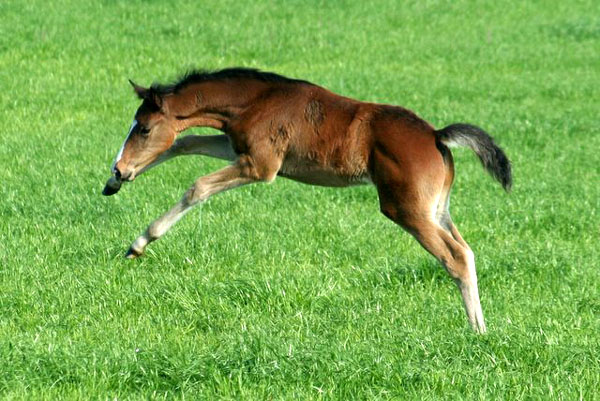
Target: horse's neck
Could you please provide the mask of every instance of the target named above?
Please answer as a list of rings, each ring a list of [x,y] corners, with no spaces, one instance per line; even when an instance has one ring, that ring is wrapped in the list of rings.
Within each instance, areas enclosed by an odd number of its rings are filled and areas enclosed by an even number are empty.
[[[260,91],[264,89],[260,83],[252,84],[236,82],[235,80],[197,83],[180,91],[171,104],[172,113],[176,115],[180,126],[178,132],[191,127],[209,127],[221,129],[233,118],[237,116]]]

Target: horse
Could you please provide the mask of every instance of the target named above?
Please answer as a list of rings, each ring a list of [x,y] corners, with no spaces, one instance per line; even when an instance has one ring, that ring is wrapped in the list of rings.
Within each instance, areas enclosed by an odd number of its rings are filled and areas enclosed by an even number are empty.
[[[486,329],[479,296],[474,254],[452,221],[449,210],[450,193],[454,178],[454,165],[450,146],[463,146],[473,150],[485,168],[508,192],[512,186],[511,164],[505,153],[483,129],[473,125],[459,123],[437,130],[410,110],[398,106],[364,102],[341,96],[310,82],[248,68],[230,68],[216,71],[191,71],[172,84],[153,84],[147,88],[129,81],[142,103],[137,110],[126,138],[111,167],[112,174],[103,191],[104,196],[114,194],[126,183],[158,164],[180,155],[203,155],[230,161],[228,166],[197,179],[174,206],[151,224],[132,244],[125,256],[133,259],[142,255],[148,244],[162,236],[195,205],[218,193],[248,184],[261,182],[270,183],[278,176],[312,185],[340,187],[368,184],[376,186],[381,213],[409,233],[441,263],[460,290],[469,323],[476,332],[484,333]],[[177,135],[191,127],[210,127],[223,132],[218,135]]]

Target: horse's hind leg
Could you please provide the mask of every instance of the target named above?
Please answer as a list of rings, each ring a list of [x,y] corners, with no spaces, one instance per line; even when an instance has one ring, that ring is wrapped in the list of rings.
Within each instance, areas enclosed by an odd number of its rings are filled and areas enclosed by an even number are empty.
[[[454,280],[460,291],[469,322],[476,331],[482,333],[486,330],[478,292],[477,279],[473,252],[459,234],[448,214],[445,219],[439,219],[436,212],[435,197],[422,196],[423,191],[415,191],[411,184],[389,181],[377,183],[381,209],[383,214],[404,228],[416,238],[420,244],[440,262]]]
[[[483,334],[486,330],[479,295],[474,255],[470,247],[462,237],[453,222],[449,220],[448,228],[438,233],[446,243],[449,243],[449,249],[461,249],[458,251],[454,251],[456,255],[460,255],[458,258],[459,263],[458,272],[460,274],[455,274],[446,268],[454,279],[460,290],[465,308],[470,322],[474,329]],[[457,243],[452,243],[453,239]]]
[[[449,205],[449,192],[448,194],[442,195],[436,216],[436,220],[441,227],[445,230],[461,245],[466,248],[470,249],[469,245],[466,242],[461,235],[457,228],[454,224],[451,218],[448,207]]]

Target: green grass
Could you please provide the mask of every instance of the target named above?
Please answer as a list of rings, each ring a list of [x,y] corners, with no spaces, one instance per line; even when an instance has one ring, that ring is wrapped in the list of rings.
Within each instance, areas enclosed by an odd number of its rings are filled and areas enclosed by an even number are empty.
[[[3,0],[0,5],[0,397],[7,399],[483,399],[600,399],[600,215],[600,129],[598,117],[600,70],[600,8],[596,2],[423,1],[404,5],[396,1],[284,2],[180,2],[146,1],[52,2]],[[456,150],[457,177],[451,206],[454,220],[475,251],[488,335],[476,336],[469,329],[456,288],[441,267],[408,235],[379,214],[375,189],[363,187],[339,190],[306,186],[279,178],[273,185],[248,186],[218,196],[189,214],[139,261],[125,261],[121,255],[147,224],[173,204],[196,177],[224,165],[221,161],[183,157],[154,170],[109,199],[99,195],[138,103],[127,82],[128,77],[142,84],[171,80],[190,67],[217,68],[236,65],[257,67],[316,82],[346,96],[407,106],[438,127],[457,122],[477,123],[495,136],[514,163],[514,191],[508,195],[486,175],[470,151]]]

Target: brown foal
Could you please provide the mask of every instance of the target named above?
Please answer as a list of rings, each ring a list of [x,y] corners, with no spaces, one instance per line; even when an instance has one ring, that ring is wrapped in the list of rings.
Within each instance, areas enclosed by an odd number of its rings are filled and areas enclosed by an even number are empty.
[[[509,191],[511,184],[511,167],[506,155],[483,130],[472,125],[456,124],[437,130],[409,110],[396,106],[366,103],[340,96],[308,82],[250,69],[235,68],[212,72],[192,72],[173,85],[154,85],[147,89],[131,83],[142,102],[136,113],[128,135],[112,166],[113,175],[102,193],[110,196],[119,190],[122,182],[130,181],[153,166],[179,155],[198,154],[233,161],[229,166],[197,179],[176,205],[155,221],[134,241],[126,255],[129,259],[141,255],[148,244],[164,235],[191,207],[220,192],[253,182],[271,182],[278,176],[315,185],[342,187],[370,183],[376,186],[382,213],[414,236],[425,249],[438,259],[459,287],[470,324],[480,333],[486,330],[479,297],[473,252],[458,232],[449,215],[449,197],[454,175],[453,157],[447,146],[467,146],[474,150],[487,170]],[[181,131],[198,126],[215,128],[225,134],[210,136],[191,135],[175,139]]]

